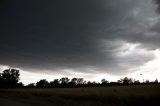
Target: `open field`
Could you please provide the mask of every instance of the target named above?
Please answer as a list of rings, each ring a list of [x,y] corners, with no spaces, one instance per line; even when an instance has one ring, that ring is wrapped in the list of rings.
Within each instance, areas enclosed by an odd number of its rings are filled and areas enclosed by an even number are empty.
[[[0,101],[1,105],[0,106],[11,106],[9,105],[16,106],[66,106],[136,106],[140,106],[144,105],[149,106],[155,106],[160,105],[160,85],[134,85],[130,86],[123,86],[105,87],[85,88],[36,88],[10,89],[1,89],[0,92]]]

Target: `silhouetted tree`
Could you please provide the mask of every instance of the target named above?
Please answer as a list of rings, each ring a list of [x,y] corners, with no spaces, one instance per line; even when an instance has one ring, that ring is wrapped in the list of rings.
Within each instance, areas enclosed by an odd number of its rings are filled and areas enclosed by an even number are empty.
[[[86,85],[89,86],[93,85],[92,84],[91,81],[88,81]]]
[[[77,85],[79,85],[79,86],[83,84],[84,84],[84,79],[82,78],[77,78]]]
[[[151,82],[148,80],[146,80],[145,83],[148,84]]]
[[[156,84],[158,84],[158,79],[157,79],[153,82]]]
[[[135,80],[134,83],[135,84],[140,84],[140,81],[139,80]]]
[[[25,86],[29,88],[34,88],[35,87],[35,83],[31,83]]]
[[[118,82],[110,82],[109,85],[112,86],[119,86],[123,84],[119,82]],[[119,81],[119,80],[118,79],[118,81]]]
[[[19,82],[16,87],[20,88],[24,87],[24,84],[21,82]]]
[[[16,87],[20,78],[19,79],[20,73],[19,75],[19,70],[15,69],[7,69],[3,71],[1,75],[1,79],[3,83],[3,86],[6,87]]]
[[[44,88],[48,87],[49,83],[46,79],[43,79],[41,80],[36,83],[36,87],[43,88]]]
[[[125,85],[132,84],[133,83],[133,79],[126,77],[117,81],[120,83],[123,83]]]
[[[4,85],[4,79],[2,77],[2,73],[0,73],[0,87],[1,89]]]
[[[102,79],[101,82],[102,85],[107,85],[109,83],[106,79]]]
[[[55,79],[49,83],[49,86],[52,87],[59,87],[60,83],[59,79]]]
[[[70,82],[69,83],[70,88],[71,87],[75,87],[77,84],[77,80],[79,79],[75,78],[72,78]]]
[[[62,87],[67,87],[68,84],[70,79],[68,77],[64,77],[60,79],[60,83]]]

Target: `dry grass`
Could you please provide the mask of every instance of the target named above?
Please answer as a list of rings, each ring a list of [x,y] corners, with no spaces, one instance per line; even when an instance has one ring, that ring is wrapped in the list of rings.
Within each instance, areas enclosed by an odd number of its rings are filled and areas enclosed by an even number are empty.
[[[0,90],[0,94],[2,98],[7,98],[18,101],[35,106],[133,106],[137,105],[141,106],[144,105],[148,105],[150,106],[154,104],[160,104],[159,100],[158,100],[160,96],[160,85],[138,85],[136,86],[124,86],[110,87],[80,88],[50,88],[40,89],[36,88],[28,89],[29,88],[23,89],[4,89]]]

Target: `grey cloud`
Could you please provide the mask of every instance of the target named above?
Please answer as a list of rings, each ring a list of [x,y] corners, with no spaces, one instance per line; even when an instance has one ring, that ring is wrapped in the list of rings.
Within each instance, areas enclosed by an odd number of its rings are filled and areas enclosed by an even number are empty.
[[[157,3],[157,12],[160,12],[160,1],[158,0],[152,0],[156,5]]]
[[[50,0],[46,1],[40,0],[29,0],[25,1],[21,0],[17,0],[13,1],[5,1],[1,3],[3,6],[1,10],[2,12],[0,19],[1,24],[0,35],[0,53],[1,63],[17,67],[28,68],[32,68],[38,70],[58,70],[70,68],[74,69],[78,71],[87,72],[86,68],[91,67],[96,70],[107,72],[120,74],[121,72],[125,73],[127,68],[123,68],[119,71],[115,70],[120,68],[119,63],[126,63],[130,61],[129,59],[120,58],[125,61],[118,61],[118,57],[113,56],[114,53],[113,50],[122,46],[115,44],[120,41],[118,40],[135,43],[139,42],[148,44],[146,40],[150,40],[150,38],[146,38],[144,31],[149,29],[140,24],[145,24],[144,18],[152,16],[152,13],[148,13],[147,11],[151,12],[156,10],[152,7],[151,0],[99,0]],[[137,65],[141,65],[154,58],[150,58],[144,57],[148,59]],[[143,12],[143,16],[139,15]],[[137,64],[135,62],[129,64]],[[155,41],[154,37],[152,41]]]

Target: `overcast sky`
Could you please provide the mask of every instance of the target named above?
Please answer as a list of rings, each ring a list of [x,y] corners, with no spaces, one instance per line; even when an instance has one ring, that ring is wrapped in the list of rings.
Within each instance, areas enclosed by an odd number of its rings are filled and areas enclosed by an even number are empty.
[[[1,71],[6,66],[17,68],[19,68],[27,73],[35,73],[43,75],[46,74],[64,76],[74,76],[90,78],[95,77],[101,78],[100,75],[121,76],[130,75],[134,74],[134,77],[140,73],[148,74],[153,73],[156,75],[160,72],[160,68],[156,64],[159,60],[160,54],[159,50],[160,44],[160,12],[159,1],[155,2],[152,0],[1,0],[0,3],[0,62]],[[24,77],[29,74],[23,74]]]

